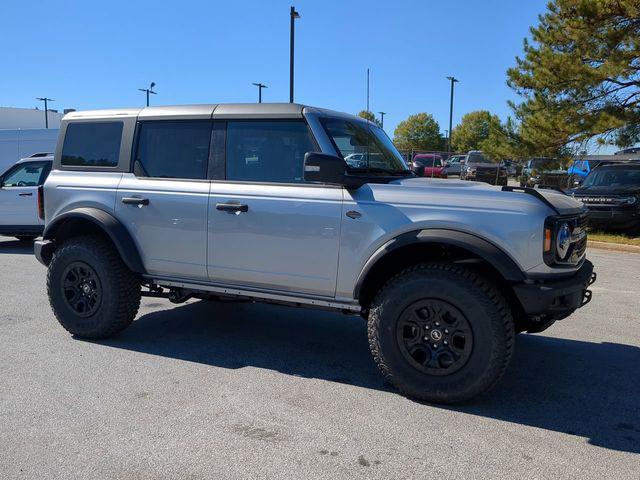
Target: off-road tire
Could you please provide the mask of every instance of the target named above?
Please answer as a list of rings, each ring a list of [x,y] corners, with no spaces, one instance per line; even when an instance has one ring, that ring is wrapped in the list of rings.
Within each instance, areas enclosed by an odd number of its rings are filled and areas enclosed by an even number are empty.
[[[48,268],[47,279],[47,290],[50,303],[54,313],[60,324],[72,334],[80,338],[95,339],[107,338],[116,334],[131,324],[139,309],[141,296],[141,281],[139,276],[128,269],[115,249],[108,241],[98,236],[74,237],[56,249]],[[89,265],[99,282],[101,290],[101,299],[96,311],[89,316],[81,316],[75,311],[65,298],[64,281],[65,273],[71,265]]]
[[[407,396],[430,402],[447,404],[464,402],[492,387],[502,376],[508,367],[514,348],[514,324],[511,312],[504,298],[493,284],[474,271],[459,265],[442,263],[425,263],[408,268],[392,278],[380,289],[371,306],[368,322],[368,339],[375,362],[387,380]],[[473,341],[471,350],[466,361],[458,370],[448,374],[429,374],[420,370],[407,359],[401,348],[397,333],[398,323],[409,307],[425,299],[434,299],[452,306],[462,313],[471,329]]]

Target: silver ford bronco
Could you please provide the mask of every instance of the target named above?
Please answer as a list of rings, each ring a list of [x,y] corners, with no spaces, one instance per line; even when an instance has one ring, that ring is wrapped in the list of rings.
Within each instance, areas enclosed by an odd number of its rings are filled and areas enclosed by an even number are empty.
[[[443,404],[467,400],[490,388],[503,375],[513,352],[516,332],[540,332],[591,300],[589,286],[595,279],[592,265],[586,258],[586,211],[582,204],[553,189],[490,186],[482,183],[414,177],[383,130],[359,117],[297,104],[222,104],[74,112],[64,116],[51,174],[38,194],[45,224],[43,239],[35,243],[35,255],[48,268],[47,289],[52,308],[61,325],[76,337],[98,339],[119,333],[135,319],[142,296],[167,297],[170,301],[236,299],[333,310],[363,316],[368,322],[368,338],[373,357],[385,377],[406,395]],[[344,159],[357,153],[357,165]]]

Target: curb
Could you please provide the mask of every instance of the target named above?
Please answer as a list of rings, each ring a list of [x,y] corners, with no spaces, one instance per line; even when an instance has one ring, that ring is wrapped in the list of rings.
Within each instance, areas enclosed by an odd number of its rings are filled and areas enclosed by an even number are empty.
[[[640,246],[613,243],[600,241],[588,240],[587,245],[591,248],[605,250],[615,251],[640,254]]]

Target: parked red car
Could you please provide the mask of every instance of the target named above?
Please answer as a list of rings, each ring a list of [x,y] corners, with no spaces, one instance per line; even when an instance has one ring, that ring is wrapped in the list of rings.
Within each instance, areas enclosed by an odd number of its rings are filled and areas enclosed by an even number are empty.
[[[413,157],[411,168],[418,176],[441,178],[446,178],[446,173],[444,170],[445,166],[442,157],[436,154],[418,154]]]

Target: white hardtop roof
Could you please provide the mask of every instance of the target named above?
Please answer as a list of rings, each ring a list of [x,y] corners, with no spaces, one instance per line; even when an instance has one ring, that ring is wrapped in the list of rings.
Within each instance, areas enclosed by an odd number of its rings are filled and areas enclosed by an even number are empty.
[[[76,111],[66,114],[63,120],[99,119],[103,118],[132,117],[137,117],[141,119],[159,119],[198,118],[203,119],[207,118],[226,119],[249,118],[302,118],[303,112],[334,117],[348,118],[366,121],[362,118],[347,114],[330,110],[307,106],[295,103],[234,103],[232,104],[211,104],[168,106],[154,106],[150,107]]]

